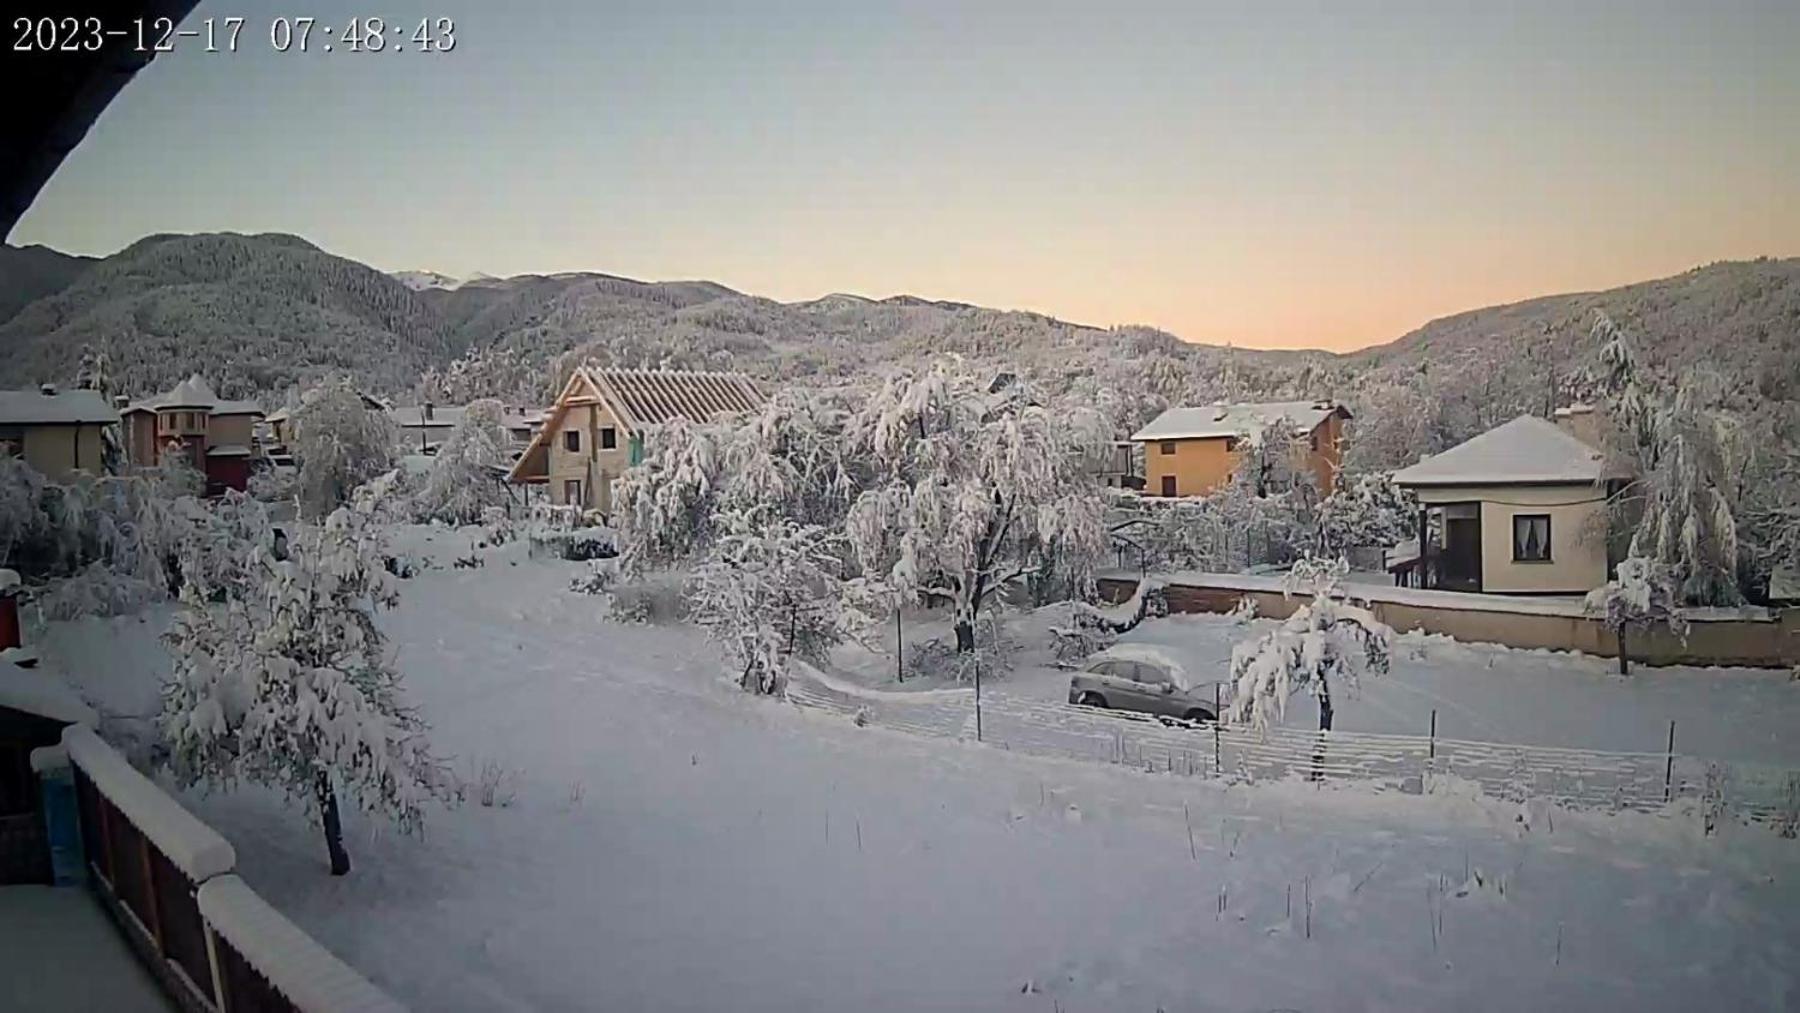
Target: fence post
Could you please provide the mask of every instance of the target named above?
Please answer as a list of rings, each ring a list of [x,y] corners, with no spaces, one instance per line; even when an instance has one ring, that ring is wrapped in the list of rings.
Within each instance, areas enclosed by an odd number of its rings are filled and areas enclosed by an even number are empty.
[[[1669,724],[1669,728],[1665,771],[1664,802],[1667,803],[1671,800],[1672,788],[1673,746],[1674,748],[1676,722],[1672,719]]]
[[[1214,776],[1220,776],[1221,764],[1220,741],[1220,729],[1222,718],[1220,700],[1220,689],[1219,684],[1215,682],[1214,687],[1215,702],[1213,728],[1214,748]]]
[[[1432,708],[1430,716],[1430,727],[1428,751],[1428,759],[1435,759],[1435,735],[1437,720],[1437,708]]]
[[[896,666],[897,682],[904,682],[903,659],[903,648],[901,610],[897,603],[895,611],[896,643]]]
[[[979,660],[979,649],[977,649],[973,657],[974,677],[974,698],[975,718],[978,743],[983,741],[981,698],[981,678]]]

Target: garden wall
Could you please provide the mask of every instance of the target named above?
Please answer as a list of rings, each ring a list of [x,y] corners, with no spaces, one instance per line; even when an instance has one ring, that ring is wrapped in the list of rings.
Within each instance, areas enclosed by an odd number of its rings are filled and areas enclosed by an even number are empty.
[[[1459,641],[1493,643],[1513,648],[1575,651],[1605,657],[1617,657],[1617,640],[1598,618],[1587,615],[1578,601],[1358,585],[1348,587],[1352,597],[1367,601],[1376,616],[1397,630],[1446,635]],[[1800,609],[1691,609],[1686,641],[1663,628],[1628,636],[1628,652],[1633,663],[1661,665],[1788,667],[1800,664]],[[1285,618],[1306,601],[1307,595],[1284,596],[1280,577],[1226,574],[1180,573],[1162,577],[1171,613],[1229,612],[1245,597],[1255,602],[1258,616]],[[1137,587],[1137,576],[1113,575],[1098,580],[1100,595],[1110,603],[1127,600]]]

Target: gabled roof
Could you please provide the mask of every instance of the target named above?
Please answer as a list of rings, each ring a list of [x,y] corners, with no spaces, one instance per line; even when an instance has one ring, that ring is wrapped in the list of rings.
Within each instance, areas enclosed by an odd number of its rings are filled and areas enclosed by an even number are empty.
[[[1626,477],[1619,469],[1609,466],[1602,452],[1575,438],[1549,421],[1535,416],[1523,415],[1394,474],[1395,483],[1405,486],[1417,486],[1596,483],[1609,478]]]
[[[431,418],[425,418],[425,405],[412,405],[395,407],[388,410],[388,414],[397,426],[408,429],[431,428],[453,428],[461,422],[466,413],[466,406],[435,405],[431,405]]]
[[[720,414],[753,412],[761,407],[765,398],[750,378],[741,373],[650,370],[605,370],[584,368],[578,372],[587,376],[627,432],[637,432],[646,426],[660,424],[678,417],[702,422]]]
[[[0,390],[0,424],[12,425],[83,424],[117,424],[120,416],[98,392],[90,390],[70,390],[48,395],[37,389]]]
[[[513,468],[510,476],[513,481],[526,481],[525,475],[544,472],[546,449],[569,408],[582,405],[603,405],[627,436],[641,435],[645,428],[681,418],[704,422],[722,414],[751,413],[760,409],[766,398],[751,378],[741,373],[658,370],[609,370],[583,367],[575,371]]]
[[[1284,422],[1291,427],[1293,436],[1309,434],[1333,414],[1350,419],[1350,412],[1332,401],[1288,401],[1276,402],[1217,404],[1195,407],[1169,408],[1131,436],[1133,442],[1234,437],[1259,437],[1268,429]]]

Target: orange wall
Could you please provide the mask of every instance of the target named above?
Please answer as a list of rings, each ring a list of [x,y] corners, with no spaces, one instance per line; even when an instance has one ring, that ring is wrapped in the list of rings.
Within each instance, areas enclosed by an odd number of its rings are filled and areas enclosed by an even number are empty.
[[[1162,495],[1162,477],[1172,474],[1176,480],[1175,496],[1205,496],[1228,481],[1237,466],[1239,455],[1226,449],[1226,437],[1145,442],[1145,495]],[[1335,489],[1343,452],[1343,421],[1340,415],[1332,414],[1314,430],[1319,449],[1307,452],[1304,467],[1312,473],[1317,487],[1326,495]],[[1174,454],[1163,453],[1165,444],[1173,444]]]

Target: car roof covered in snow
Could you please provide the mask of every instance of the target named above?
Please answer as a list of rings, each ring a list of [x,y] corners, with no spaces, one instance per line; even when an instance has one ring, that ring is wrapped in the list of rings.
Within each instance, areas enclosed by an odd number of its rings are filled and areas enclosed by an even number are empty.
[[[1608,478],[1627,477],[1624,472],[1608,463],[1604,454],[1548,421],[1532,415],[1523,415],[1394,474],[1396,484],[1411,486],[1596,483]]]
[[[1153,644],[1131,643],[1119,643],[1096,652],[1087,659],[1087,664],[1110,660],[1129,661],[1154,665],[1168,672],[1172,681],[1180,688],[1187,689],[1199,684],[1193,679],[1180,658],[1168,649]]]
[[[1332,401],[1287,401],[1275,402],[1217,404],[1195,407],[1169,408],[1131,436],[1132,441],[1144,441],[1259,436],[1269,427],[1285,421],[1292,425],[1295,436],[1307,434],[1335,413],[1349,419],[1349,411]]]

